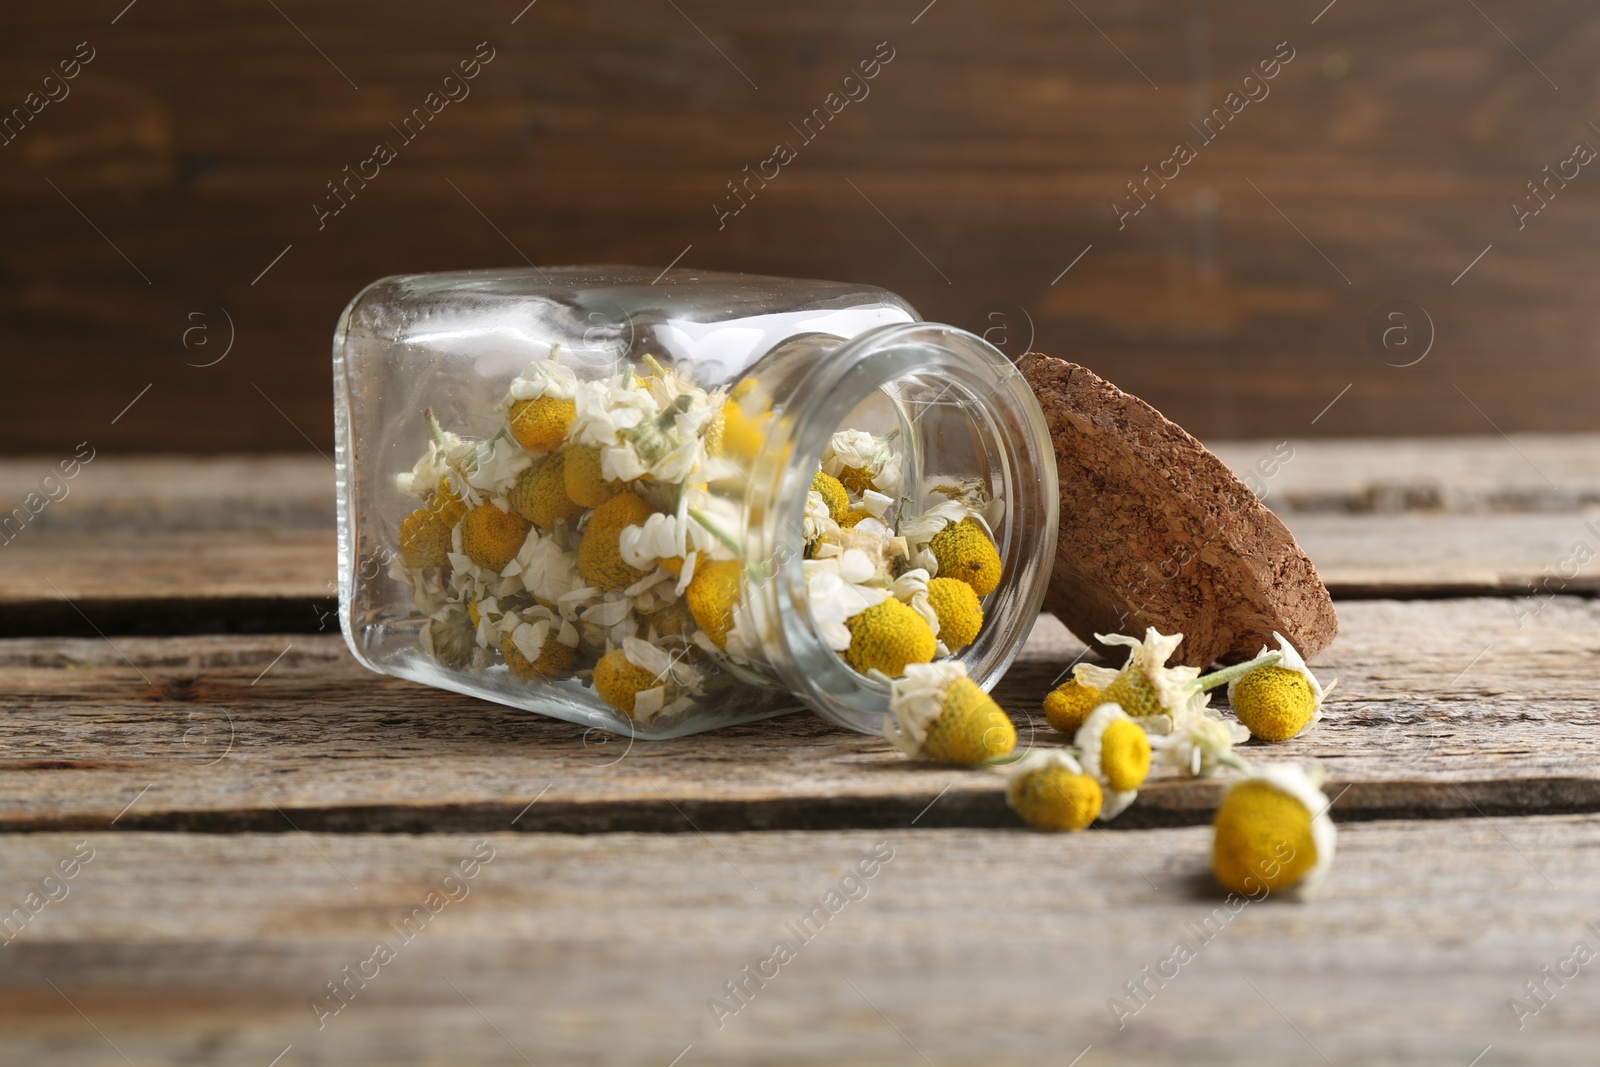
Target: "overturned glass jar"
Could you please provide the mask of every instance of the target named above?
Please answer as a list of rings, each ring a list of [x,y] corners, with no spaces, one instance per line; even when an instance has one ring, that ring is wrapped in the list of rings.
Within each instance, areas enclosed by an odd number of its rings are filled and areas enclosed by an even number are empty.
[[[1056,546],[1057,488],[1053,451],[1036,399],[1007,357],[970,332],[924,322],[895,294],[867,286],[682,270],[659,275],[628,267],[580,267],[399,276],[373,283],[346,308],[334,338],[341,624],[351,651],[370,669],[620,733],[659,739],[772,716],[803,705],[842,725],[873,734],[883,730],[890,681],[912,664],[953,658],[987,689],[1015,658],[1039,611]]]

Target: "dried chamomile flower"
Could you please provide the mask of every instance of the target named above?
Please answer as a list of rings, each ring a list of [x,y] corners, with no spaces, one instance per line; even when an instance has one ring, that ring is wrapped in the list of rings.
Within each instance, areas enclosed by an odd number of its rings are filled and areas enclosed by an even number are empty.
[[[464,516],[469,507],[453,483],[451,476],[447,473],[439,479],[436,489],[428,501],[428,508],[438,514],[447,526],[452,527]]]
[[[899,492],[902,456],[892,445],[899,432],[895,430],[881,437],[859,430],[843,430],[834,432],[822,455],[822,470],[840,481],[851,493],[860,495],[872,489],[892,497]]]
[[[431,409],[425,413],[429,432],[429,439],[424,452],[411,471],[397,475],[395,481],[400,491],[425,499],[449,474],[452,466],[463,461],[475,446],[465,441],[457,434],[445,431],[441,428]]]
[[[927,571],[918,568],[905,571],[893,579],[888,586],[890,595],[914,610],[925,621],[936,638],[940,637],[940,619],[929,598],[930,577]],[[886,557],[880,556],[880,567],[871,580],[881,585],[887,578],[887,572],[882,566],[888,562]],[[935,656],[948,655],[950,650],[940,640],[936,646]]]
[[[844,655],[851,667],[864,674],[876,670],[892,679],[906,672],[908,665],[927,664],[934,658],[937,639],[927,621],[912,608],[892,597],[888,597],[845,621],[852,637]]]
[[[808,492],[802,524],[802,533],[807,555],[815,555],[818,543],[825,541],[837,546],[840,540],[840,523],[835,521],[827,501],[822,493],[814,489]]]
[[[982,527],[974,519],[968,518],[960,522],[950,524],[933,536],[929,544],[929,549],[937,563],[936,575],[958,578],[970,585],[978,596],[986,596],[998,586],[1002,570],[1002,564],[996,547]]]
[[[549,397],[557,399],[573,399],[578,385],[578,379],[574,370],[560,362],[560,345],[553,345],[547,358],[530,362],[522,372],[509,383],[507,396],[510,401],[528,400]]]
[[[581,580],[577,572],[574,553],[563,548],[557,538],[531,531],[514,560],[500,570],[503,577],[516,579],[521,588],[548,607],[554,606],[573,589],[577,588]]]
[[[619,553],[624,561],[638,570],[647,572],[660,564],[676,577],[681,570],[688,540],[687,522],[680,521],[678,517],[657,512],[649,515],[642,523],[625,527],[619,535]]]
[[[1106,790],[1102,818],[1110,819],[1121,813],[1134,800],[1150,769],[1152,754],[1151,743],[1143,726],[1114,703],[1104,703],[1094,710],[1077,733],[1075,740],[1085,772],[1101,783]]]
[[[627,638],[621,646],[605,653],[596,664],[594,678],[596,692],[614,708],[638,722],[647,724],[662,714],[680,709],[700,688],[700,674],[682,656],[665,651],[637,638]]]
[[[1320,774],[1309,774],[1296,764],[1279,763],[1261,767],[1228,787],[1214,821],[1213,871],[1223,886],[1246,895],[1287,890],[1294,887],[1311,888],[1326,874],[1334,858],[1336,830],[1327,812],[1330,803],[1320,788]]]
[[[742,589],[742,564],[734,560],[698,560],[685,595],[691,612],[700,629],[718,649],[726,648],[729,630],[734,624],[734,612]]]
[[[511,675],[520,680],[560,677],[571,670],[575,662],[576,640],[570,645],[560,640],[560,625],[548,618],[524,618],[516,622],[515,628],[503,633],[501,639],[501,651]],[[575,630],[570,636],[576,638]]]
[[[508,495],[508,501],[515,512],[545,531],[554,530],[558,524],[574,525],[583,513],[583,508],[571,499],[566,492],[564,477],[565,458],[559,453],[550,453],[521,472]]]
[[[561,445],[576,415],[575,400],[544,396],[537,399],[516,401],[508,409],[508,423],[511,434],[522,447],[533,452],[550,452]]]
[[[589,585],[602,590],[620,590],[643,578],[646,572],[627,563],[620,555],[620,537],[626,526],[643,524],[653,510],[647,502],[633,493],[622,493],[591,512],[577,551],[576,564],[578,572]]]
[[[465,486],[469,489],[468,498],[475,506],[487,499],[504,495],[512,487],[519,473],[533,462],[533,456],[505,435],[498,435],[492,439],[477,443],[462,462]]]
[[[818,471],[811,484],[810,490],[820,495],[827,508],[829,516],[836,522],[841,521],[850,509],[850,500],[845,488],[838,479],[823,471]]]
[[[660,716],[675,713],[690,705],[693,697],[703,693],[703,674],[693,665],[690,650],[675,647],[669,650],[631,636],[622,642],[622,650],[630,663],[654,677],[656,684],[635,694],[632,716],[636,721],[648,724]]]
[[[935,485],[932,490],[964,506],[972,517],[978,518],[989,527],[996,525],[1004,513],[1004,501],[990,495],[987,480],[980,478],[970,478],[953,483]]]
[[[462,552],[476,565],[490,571],[499,571],[515,558],[527,535],[531,524],[519,515],[507,512],[492,502],[468,510],[460,526]]]
[[[851,646],[852,636],[849,620],[888,598],[889,590],[866,584],[877,574],[874,562],[860,549],[849,549],[836,556],[803,562],[803,569],[807,583],[807,599],[813,624],[828,646],[838,652],[844,652]]]
[[[449,605],[432,615],[422,633],[421,641],[424,652],[444,666],[457,669],[464,668],[472,662],[476,648],[475,633],[476,619],[456,605]]]
[[[934,664],[914,663],[905,668],[905,676],[892,682],[889,700],[890,717],[885,721],[885,737],[910,756],[971,766],[1010,753],[1016,744],[1016,728],[995,701],[973,682],[960,662],[943,662]],[[883,604],[896,605],[915,617],[914,613],[890,598]]]
[[[762,393],[755,379],[746,378],[735,384],[719,411],[720,419],[713,419],[705,435],[709,449],[715,454],[724,455],[747,463],[755,458],[764,440],[765,424],[771,416],[770,401]]]
[[[980,633],[984,620],[984,614],[977,594],[970,584],[959,579],[939,575],[926,581],[926,598],[938,620],[937,636],[952,653],[971,643]]]
[[[423,507],[413,511],[400,522],[399,536],[401,554],[407,568],[419,569],[445,566],[451,546],[452,527],[433,508]]]
[[[576,414],[575,397],[577,382],[575,373],[558,362],[558,349],[553,349],[550,358],[530,363],[520,376],[512,381],[508,390],[508,424],[511,434],[523,448],[537,452],[553,451],[562,444]]]
[[[1231,753],[1234,746],[1248,739],[1249,731],[1240,724],[1224,720],[1208,709],[1200,713],[1189,715],[1181,719],[1170,733],[1152,739],[1155,760],[1193,777],[1210,777],[1225,765],[1241,770],[1246,764]]]
[[[596,691],[608,704],[630,717],[634,714],[636,697],[640,693],[654,687],[658,683],[653,673],[630,662],[623,649],[615,648],[605,653],[597,662],[594,671],[594,682]]]
[[[1109,645],[1124,645],[1133,649],[1126,664],[1119,672],[1082,663],[1074,668],[1074,677],[1082,683],[1102,690],[1102,700],[1118,703],[1131,716],[1150,719],[1153,732],[1166,733],[1175,721],[1204,707],[1205,695],[1197,683],[1200,671],[1196,668],[1184,666],[1168,667],[1166,662],[1183,638],[1183,634],[1163,635],[1150,626],[1143,641],[1122,635],[1095,635],[1097,641]]]
[[[1279,644],[1281,659],[1273,665],[1259,667],[1230,682],[1227,691],[1230,704],[1238,718],[1254,736],[1269,741],[1282,741],[1293,737],[1321,718],[1321,705],[1333,686],[1324,689],[1310,671],[1302,657],[1282,635],[1274,632],[1273,636]],[[1265,656],[1269,651],[1264,645],[1260,653]]]
[[[1100,690],[1085,684],[1075,678],[1070,678],[1047,695],[1043,701],[1043,710],[1050,725],[1056,730],[1070,736],[1075,735],[1095,708],[1105,702]]]
[[[583,508],[597,508],[625,489],[621,483],[606,480],[602,473],[600,449],[592,446],[573,444],[563,449],[563,483],[568,497]]]
[[[1051,831],[1078,831],[1087,827],[1102,811],[1103,791],[1099,782],[1085,771],[1073,756],[1061,749],[1037,749],[1020,760],[1010,768],[1007,796],[1009,806],[1033,829]]]
[[[897,525],[896,533],[905,539],[907,555],[913,565],[929,570],[930,574],[938,574],[938,561],[931,550],[930,541],[949,526],[960,523],[978,513],[960,500],[948,499],[917,515],[902,518]]]

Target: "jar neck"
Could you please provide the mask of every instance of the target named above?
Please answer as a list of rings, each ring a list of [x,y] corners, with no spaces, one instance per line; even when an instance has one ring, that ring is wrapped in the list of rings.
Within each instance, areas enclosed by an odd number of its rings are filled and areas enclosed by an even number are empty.
[[[750,472],[746,559],[768,561],[748,571],[746,595],[756,613],[767,620],[762,643],[774,678],[826,718],[862,732],[881,732],[890,687],[855,671],[826,643],[812,621],[804,565],[805,502],[825,446],[865,400],[879,393],[892,405],[903,451],[900,515],[916,516],[946,498],[932,495],[934,485],[976,477],[1004,507],[993,531],[1003,564],[1001,585],[984,600],[985,624],[979,638],[955,655],[978,685],[990,688],[1015,658],[1040,610],[1057,542],[1058,492],[1052,444],[1036,398],[1016,368],[1001,352],[971,333],[937,323],[889,325],[848,341],[815,335],[793,339],[763,357],[756,370],[773,399],[773,420]]]

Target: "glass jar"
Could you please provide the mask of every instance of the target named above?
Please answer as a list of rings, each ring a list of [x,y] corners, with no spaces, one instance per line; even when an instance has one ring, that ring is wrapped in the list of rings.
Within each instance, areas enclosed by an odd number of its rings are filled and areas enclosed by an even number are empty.
[[[397,276],[371,284],[349,304],[334,335],[341,626],[353,655],[369,669],[624,734],[658,739],[776,715],[803,705],[854,730],[880,732],[899,662],[954,657],[987,689],[1014,659],[1039,612],[1057,539],[1057,489],[1053,452],[1036,399],[1007,357],[970,332],[925,322],[895,294],[869,286],[684,270],[659,274],[628,267],[575,267]],[[973,554],[973,578],[935,583],[939,552]]]

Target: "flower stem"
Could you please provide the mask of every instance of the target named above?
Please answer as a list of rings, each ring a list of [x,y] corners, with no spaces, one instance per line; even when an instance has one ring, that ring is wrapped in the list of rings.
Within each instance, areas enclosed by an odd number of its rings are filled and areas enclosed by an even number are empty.
[[[1216,757],[1218,764],[1229,767],[1243,774],[1249,774],[1253,771],[1251,765],[1244,759],[1230,751],[1220,754]]]
[[[701,511],[697,508],[689,507],[688,512],[689,516],[735,553],[736,557],[743,558],[743,550],[737,542]]]
[[[1203,693],[1234,680],[1258,668],[1274,665],[1282,659],[1282,653],[1278,651],[1269,651],[1251,660],[1221,669],[1196,679],[1196,684]]]

